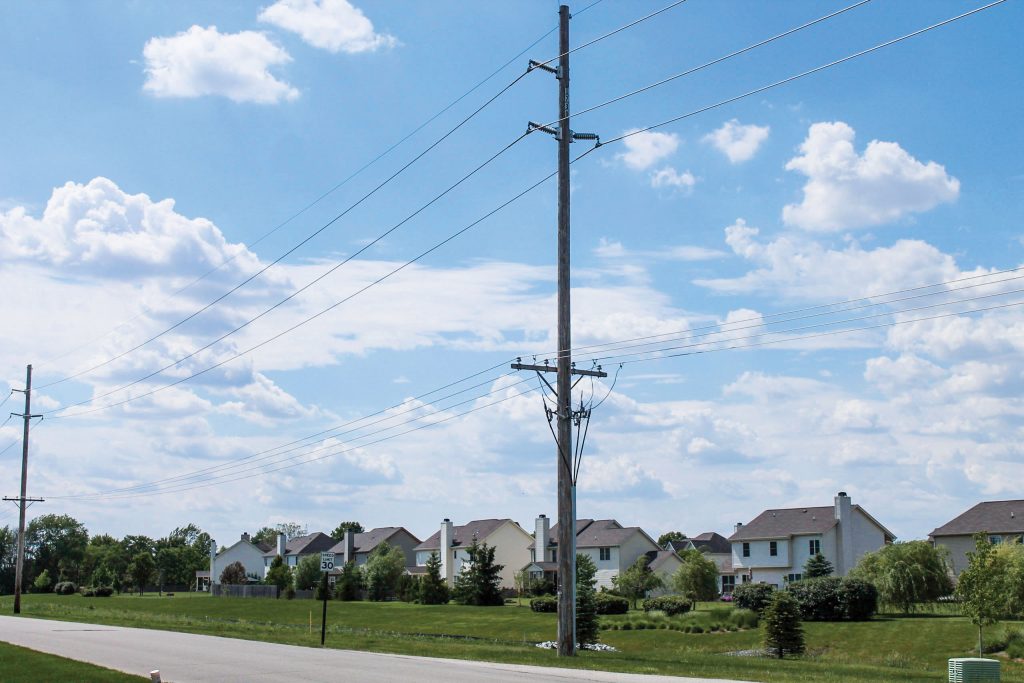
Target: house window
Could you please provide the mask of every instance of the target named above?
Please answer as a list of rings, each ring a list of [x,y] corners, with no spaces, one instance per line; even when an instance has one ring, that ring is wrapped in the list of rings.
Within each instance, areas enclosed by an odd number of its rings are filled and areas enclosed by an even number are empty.
[[[1004,538],[1000,535],[990,535],[988,540],[991,544],[996,545],[1001,544]]]
[[[610,561],[611,557],[610,547],[603,547],[599,549],[599,559],[602,561]]]
[[[769,550],[770,556],[778,556],[778,546],[776,541],[771,541],[769,545]]]
[[[802,574],[796,573],[792,573],[787,575],[786,580],[788,582],[794,582],[802,580]]]
[[[750,545],[747,541],[742,544],[742,557],[750,557]]]
[[[733,575],[723,575],[721,578],[722,589],[721,590],[722,593],[731,593],[735,586],[736,581],[736,577]]]
[[[743,574],[745,575],[742,575],[742,583],[746,584],[746,583],[750,583],[751,579],[750,575],[746,574]]]
[[[812,556],[820,554],[820,540],[816,539],[811,539],[813,540],[809,540],[809,554]]]
[[[557,562],[557,549],[552,549],[551,554],[551,561],[553,562]]]

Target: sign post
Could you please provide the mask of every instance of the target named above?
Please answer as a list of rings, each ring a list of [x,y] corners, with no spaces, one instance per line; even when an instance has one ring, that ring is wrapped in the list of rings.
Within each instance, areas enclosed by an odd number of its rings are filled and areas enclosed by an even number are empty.
[[[321,571],[323,571],[322,593],[323,603],[321,637],[321,646],[325,645],[327,605],[329,585],[328,578],[329,572],[334,569],[335,563],[335,554],[331,552],[321,552]]]

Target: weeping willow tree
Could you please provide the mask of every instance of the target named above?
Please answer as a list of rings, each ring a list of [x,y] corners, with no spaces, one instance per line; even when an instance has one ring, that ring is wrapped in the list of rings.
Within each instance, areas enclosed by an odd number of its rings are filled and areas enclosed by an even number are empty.
[[[934,602],[940,598],[952,594],[953,588],[946,553],[925,541],[911,541],[891,544],[863,556],[849,575],[873,583],[878,591],[881,603],[892,609],[905,613],[913,612],[922,604]]]

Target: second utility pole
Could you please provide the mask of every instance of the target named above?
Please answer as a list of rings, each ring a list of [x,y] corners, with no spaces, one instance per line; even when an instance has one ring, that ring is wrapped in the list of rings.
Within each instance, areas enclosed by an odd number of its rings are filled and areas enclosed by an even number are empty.
[[[560,25],[558,80],[559,84],[558,171],[558,235],[557,258],[558,355],[557,362],[557,438],[558,458],[557,481],[557,514],[559,530],[557,551],[559,587],[558,596],[558,655],[563,656],[574,656],[576,651],[576,606],[575,507],[572,465],[571,344],[570,273],[570,145],[572,138],[570,126],[569,67],[569,9],[566,4],[559,7]]]

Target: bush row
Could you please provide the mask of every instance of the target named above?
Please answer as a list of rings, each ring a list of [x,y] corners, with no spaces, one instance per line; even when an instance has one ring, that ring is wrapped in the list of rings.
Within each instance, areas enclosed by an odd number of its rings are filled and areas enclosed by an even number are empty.
[[[627,614],[629,605],[628,599],[607,593],[598,593],[595,597],[597,615]],[[557,599],[553,596],[548,595],[530,599],[530,607],[532,611],[540,613],[557,613]]]
[[[673,595],[664,596],[646,599],[642,602],[644,612],[660,611],[665,613],[668,616],[674,616],[684,614],[690,610],[691,604],[689,600],[681,596]]]
[[[876,613],[878,605],[878,592],[874,585],[866,581],[854,578],[820,577],[791,583],[785,588],[797,601],[802,619],[812,621],[867,620]],[[775,590],[772,585],[747,583],[736,587],[733,593],[733,602],[738,608],[749,609],[762,614]]]

